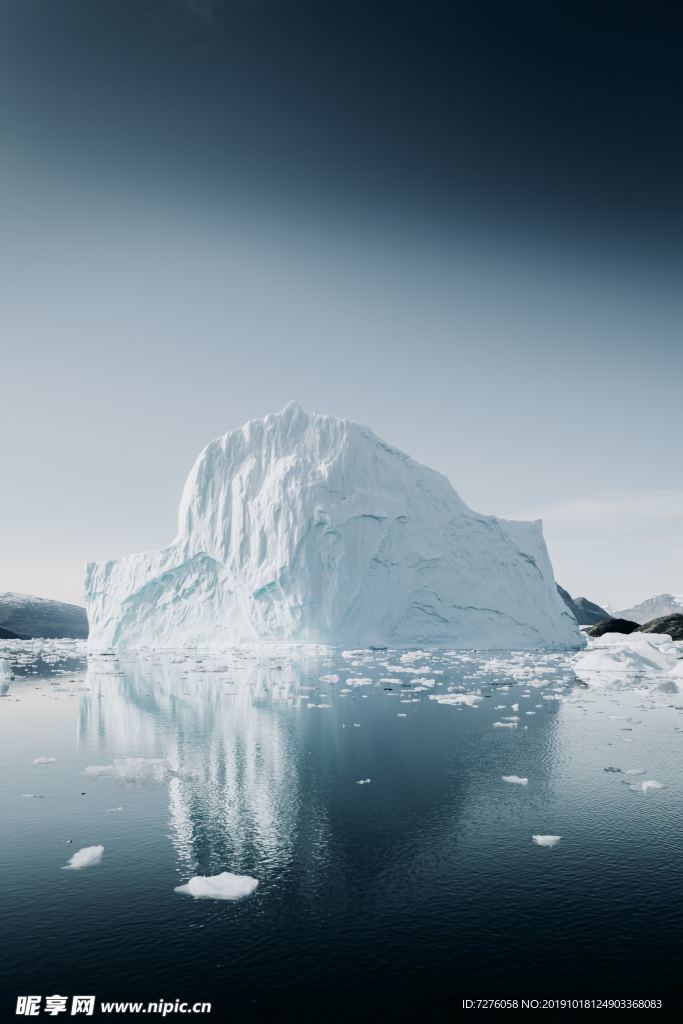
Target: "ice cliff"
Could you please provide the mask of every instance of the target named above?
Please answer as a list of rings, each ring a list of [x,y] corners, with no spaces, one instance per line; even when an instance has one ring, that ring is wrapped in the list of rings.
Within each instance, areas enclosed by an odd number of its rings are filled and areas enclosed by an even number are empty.
[[[443,475],[412,460],[361,425],[328,416],[306,413],[292,402],[282,412],[249,423],[207,444],[192,467],[180,502],[178,536],[167,548],[86,566],[85,588],[91,647],[229,645],[265,641],[311,641],[360,645],[376,644],[409,645],[435,643],[460,648],[569,648],[584,644],[575,621],[558,594],[539,522],[507,521],[475,513],[466,506]]]

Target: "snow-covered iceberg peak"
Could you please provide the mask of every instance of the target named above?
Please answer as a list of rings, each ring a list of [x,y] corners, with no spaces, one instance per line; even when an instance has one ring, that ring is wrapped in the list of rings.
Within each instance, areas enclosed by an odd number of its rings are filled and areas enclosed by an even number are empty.
[[[87,566],[85,585],[91,647],[221,645],[267,641],[308,641],[350,644],[445,644],[462,648],[581,647],[582,639],[574,619],[558,595],[539,522],[510,522],[472,512],[443,475],[418,463],[358,424],[328,416],[307,413],[291,402],[280,413],[247,423],[206,445],[191,470],[180,502],[178,536],[168,548]]]

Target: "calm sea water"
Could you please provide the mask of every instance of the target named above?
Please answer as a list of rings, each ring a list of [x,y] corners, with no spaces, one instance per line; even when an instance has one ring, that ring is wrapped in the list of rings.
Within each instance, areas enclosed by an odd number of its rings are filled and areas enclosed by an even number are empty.
[[[429,1020],[458,1015],[462,997],[679,997],[683,907],[682,698],[654,690],[588,691],[578,685],[564,656],[500,655],[294,649],[219,655],[188,653],[86,658],[78,643],[0,645],[0,797],[3,841],[0,847],[0,1020],[12,1018],[18,994],[95,994],[100,1000],[210,1000],[219,1020]],[[225,870],[258,878],[257,892],[240,902],[196,900],[173,891],[193,875],[213,875]],[[76,849],[103,843],[103,862],[81,871],[60,870]],[[533,844],[535,833],[562,836],[553,849]],[[639,793],[632,788],[647,779],[666,787]],[[442,702],[459,695],[479,698],[471,705]],[[504,783],[504,774],[529,778],[527,785]]]

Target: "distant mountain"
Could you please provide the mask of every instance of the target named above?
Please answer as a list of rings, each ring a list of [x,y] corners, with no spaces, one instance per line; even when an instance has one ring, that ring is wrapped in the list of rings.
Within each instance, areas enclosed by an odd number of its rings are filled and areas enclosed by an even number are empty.
[[[88,624],[85,608],[57,601],[14,592],[0,593],[0,629],[21,638],[33,638],[37,637],[52,638],[68,637],[73,638],[88,638]]]
[[[574,598],[563,588],[557,583],[557,588],[559,593],[566,605],[575,617],[580,625],[593,625],[610,618],[610,613],[600,606],[583,597]]]
[[[675,595],[665,593],[652,597],[633,607],[622,610],[617,613],[619,617],[635,620],[642,623],[648,623],[652,620],[672,615],[683,614],[683,594]]]

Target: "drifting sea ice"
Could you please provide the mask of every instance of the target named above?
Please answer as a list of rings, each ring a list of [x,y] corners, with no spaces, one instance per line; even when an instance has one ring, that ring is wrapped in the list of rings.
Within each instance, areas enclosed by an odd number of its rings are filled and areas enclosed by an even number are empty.
[[[66,870],[80,870],[88,867],[97,865],[101,862],[104,851],[104,845],[97,845],[79,849],[62,868]]]
[[[629,788],[635,792],[646,793],[651,790],[659,790],[665,788],[665,785],[655,780],[646,780],[642,782],[630,784]]]
[[[188,895],[197,899],[238,900],[250,895],[258,886],[258,880],[250,876],[244,876],[226,872],[213,876],[194,876],[185,884],[175,887],[174,892]]]
[[[36,766],[42,766],[51,764],[55,763],[55,757],[38,757],[33,759],[32,764]]]
[[[111,765],[89,765],[84,770],[84,774],[95,778],[106,777],[113,777],[125,782],[145,782],[162,783],[172,776],[193,777],[197,773],[190,769],[173,769],[166,759],[159,758],[127,757],[125,758],[115,758]]]
[[[558,845],[561,839],[561,836],[553,835],[532,835],[532,840],[535,845],[549,848]]]
[[[528,783],[528,778],[515,775],[510,775],[508,776],[502,776],[502,781],[508,783],[522,785],[526,786]]]
[[[430,695],[429,699],[440,704],[453,705],[462,705],[474,707],[481,702],[483,698],[477,694],[461,693],[459,694],[448,694]]]

